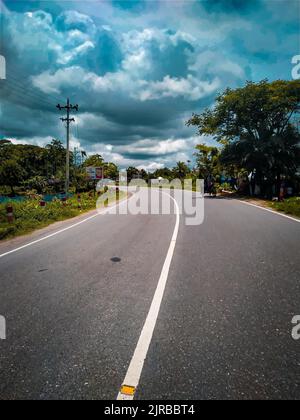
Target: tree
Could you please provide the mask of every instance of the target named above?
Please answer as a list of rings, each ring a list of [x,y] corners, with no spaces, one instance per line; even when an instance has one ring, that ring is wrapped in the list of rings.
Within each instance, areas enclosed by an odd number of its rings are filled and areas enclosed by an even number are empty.
[[[199,171],[199,176],[201,179],[205,179],[209,176],[216,177],[220,175],[222,171],[220,160],[220,156],[221,152],[217,147],[212,147],[204,144],[200,144],[196,146],[197,153],[195,153],[196,159],[196,164]]]
[[[89,188],[89,182],[87,178],[87,175],[84,169],[82,168],[76,168],[74,167],[71,175],[72,183],[72,184],[75,188],[75,192],[77,193],[87,191]]]
[[[47,179],[41,176],[35,176],[35,177],[27,179],[23,184],[24,187],[27,188],[34,190],[39,194],[43,194],[46,190],[48,186],[48,184]]]
[[[66,149],[60,140],[54,139],[44,148],[38,146],[18,144],[14,144],[7,140],[0,140],[0,169],[2,174],[0,178],[0,185],[9,186],[13,189],[14,187],[21,186],[25,189],[34,189],[41,193],[51,190],[57,192],[61,191],[64,186],[66,162]],[[70,178],[73,186],[78,191],[86,191],[89,187],[86,174],[85,167],[90,166],[103,167],[105,177],[115,179],[118,177],[118,167],[113,163],[104,161],[101,155],[96,154],[89,157],[86,161],[84,165],[76,166],[73,162],[72,153],[70,153],[71,157],[70,172]]]
[[[104,164],[104,160],[102,156],[98,154],[96,154],[87,158],[84,163],[84,167],[102,167]]]
[[[224,146],[221,155],[221,163],[228,165],[236,165],[247,170],[249,174],[256,172],[256,183],[263,188],[265,183],[271,183],[277,179],[279,189],[280,180],[282,175],[294,175],[300,162],[299,147],[300,136],[292,122],[292,117],[299,110],[300,96],[300,80],[290,81],[277,81],[269,83],[266,79],[258,83],[248,82],[245,87],[233,90],[229,88],[223,93],[217,97],[214,109],[208,109],[201,115],[193,115],[186,125],[198,126],[199,134],[212,136]]]
[[[137,168],[133,167],[128,167],[127,170],[127,175],[128,181],[130,181],[134,178],[139,177],[139,170]]]
[[[191,172],[189,168],[186,163],[182,162],[177,162],[176,166],[172,170],[174,178],[178,178],[182,180],[186,178]]]
[[[10,140],[5,139],[1,139],[0,142],[0,147],[1,147],[5,146],[10,145],[12,144]]]
[[[13,195],[15,194],[14,187],[20,186],[23,181],[25,180],[27,175],[26,172],[21,165],[18,164],[17,161],[12,159],[9,159],[1,163],[0,170],[0,184],[3,185],[9,186]]]
[[[37,146],[29,145],[18,145],[14,146],[15,152],[15,156],[17,156],[18,163],[25,169],[27,174],[28,178],[43,177],[47,177],[49,166],[51,162],[47,157],[47,151],[43,148]]]
[[[66,150],[63,145],[63,144],[60,140],[54,139],[53,139],[51,143],[46,146],[47,152],[47,158],[48,164],[51,168],[50,172],[53,177],[57,177],[58,173],[61,174],[63,171],[66,165]]]
[[[156,179],[161,177],[162,178],[169,180],[172,180],[174,175],[171,169],[170,169],[166,167],[164,168],[158,169],[153,173],[152,178]]]
[[[149,175],[146,171],[145,169],[142,169],[139,171],[140,175],[141,179],[142,179],[146,181],[148,181],[149,177]]]
[[[110,163],[105,163],[104,168],[104,177],[110,179],[115,180],[117,179],[119,174],[119,170],[118,166],[113,163],[109,162]]]

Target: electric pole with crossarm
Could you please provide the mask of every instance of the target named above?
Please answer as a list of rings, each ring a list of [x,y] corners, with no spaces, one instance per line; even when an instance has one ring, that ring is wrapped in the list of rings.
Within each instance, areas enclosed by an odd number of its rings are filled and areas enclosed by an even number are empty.
[[[71,105],[70,102],[69,97],[67,100],[67,104],[66,106],[62,106],[58,103],[57,107],[60,111],[62,110],[66,110],[67,112],[67,117],[65,118],[61,118],[61,121],[66,122],[67,134],[67,141],[66,162],[66,176],[65,191],[67,197],[69,191],[70,177],[70,124],[71,122],[75,122],[75,118],[70,118],[70,111],[73,110],[79,111],[79,106],[77,105]]]

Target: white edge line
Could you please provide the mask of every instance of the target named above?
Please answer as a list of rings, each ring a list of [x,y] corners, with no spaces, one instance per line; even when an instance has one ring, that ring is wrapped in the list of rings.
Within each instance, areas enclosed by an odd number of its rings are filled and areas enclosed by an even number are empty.
[[[97,213],[83,220],[65,228],[55,232],[51,234],[34,241],[28,243],[24,245],[7,252],[0,255],[0,259],[4,257],[17,252],[31,246],[51,238],[55,236],[65,232],[76,227],[93,219],[101,215],[104,215],[108,213],[115,208],[124,203],[128,201],[131,197],[124,200],[123,200],[111,207],[103,209],[103,211]]]
[[[300,219],[297,219],[293,217],[286,215],[276,211],[257,205],[245,201],[239,200],[237,201],[246,205],[254,207],[265,211],[281,217],[286,218],[290,220],[294,221],[298,223],[300,223]]]
[[[162,270],[152,302],[151,306],[141,333],[134,353],[127,371],[125,378],[121,387],[125,385],[132,387],[136,390],[138,386],[145,361],[151,342],[161,305],[166,285],[178,235],[180,222],[180,212],[179,207],[175,199],[170,195],[164,192],[161,193],[169,196],[174,201],[176,210],[176,223],[169,248]],[[120,389],[116,400],[133,400],[135,395],[128,395],[122,394]]]

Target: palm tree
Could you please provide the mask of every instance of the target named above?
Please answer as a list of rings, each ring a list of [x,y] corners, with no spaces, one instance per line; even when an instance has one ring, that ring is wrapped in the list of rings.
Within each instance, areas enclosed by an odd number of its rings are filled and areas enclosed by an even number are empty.
[[[173,172],[176,178],[182,179],[182,180],[186,178],[189,173],[190,175],[190,170],[187,164],[179,161],[173,169]]]

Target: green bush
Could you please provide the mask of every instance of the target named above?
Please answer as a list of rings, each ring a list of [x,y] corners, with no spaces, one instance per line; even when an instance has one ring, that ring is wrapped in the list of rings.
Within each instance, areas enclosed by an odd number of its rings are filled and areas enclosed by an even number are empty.
[[[274,208],[279,211],[283,212],[287,214],[292,215],[299,217],[300,217],[300,197],[295,197],[286,200],[282,202],[277,202],[272,204],[273,208]]]
[[[17,229],[16,226],[11,225],[7,225],[7,227],[0,227],[0,240],[5,239],[7,237],[12,236],[16,233]]]
[[[39,228],[42,228],[54,222],[68,219],[90,210],[96,209],[96,202],[98,197],[88,193],[81,194],[81,207],[79,207],[78,199],[76,195],[68,200],[65,206],[61,200],[55,200],[50,203],[46,203],[46,207],[41,207],[38,199],[31,199],[21,202],[12,202],[14,213],[14,222],[10,224],[7,221],[7,214],[6,210],[7,204],[0,204],[0,240],[27,233]]]
[[[234,191],[231,185],[232,184],[226,183],[221,183],[223,184],[217,183],[215,183],[214,188],[217,193],[223,193],[221,192],[226,191],[232,192]]]

